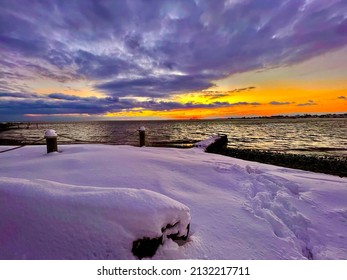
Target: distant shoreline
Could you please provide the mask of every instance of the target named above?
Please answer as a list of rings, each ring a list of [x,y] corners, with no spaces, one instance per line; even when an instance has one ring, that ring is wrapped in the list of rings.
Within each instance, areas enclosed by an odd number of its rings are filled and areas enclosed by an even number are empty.
[[[278,119],[298,119],[317,118],[347,118],[347,113],[343,113],[339,114],[324,114],[320,115],[314,114],[307,114],[287,115],[278,115],[266,116],[252,117],[228,118],[229,119]]]
[[[337,114],[307,114],[285,115],[259,116],[230,117],[214,118],[200,118],[202,119],[197,118],[177,119],[147,119],[149,120],[144,119],[122,120],[113,119],[107,120],[82,120],[78,119],[74,120],[63,120],[41,121],[36,120],[34,121],[25,120],[27,121],[6,121],[0,122],[0,132],[8,129],[14,128],[19,125],[23,124],[24,125],[32,124],[51,123],[63,123],[86,122],[110,122],[108,121],[115,122],[147,122],[170,121],[202,121],[225,120],[250,120],[255,119],[253,120],[266,119],[308,119],[312,118],[325,119],[323,118],[330,119],[336,119],[347,118],[347,113],[341,113]]]

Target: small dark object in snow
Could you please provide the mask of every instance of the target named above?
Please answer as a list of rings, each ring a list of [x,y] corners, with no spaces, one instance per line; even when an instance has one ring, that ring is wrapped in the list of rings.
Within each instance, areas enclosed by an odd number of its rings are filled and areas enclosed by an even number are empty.
[[[147,257],[153,257],[155,254],[159,246],[163,244],[163,237],[166,230],[174,227],[180,222],[178,222],[173,225],[169,224],[164,228],[162,228],[163,235],[159,237],[155,238],[144,237],[144,238],[133,241],[132,254],[140,259]],[[174,233],[167,236],[167,238],[169,238],[175,241],[186,241],[188,237],[190,229],[190,224],[187,225],[187,230],[185,235],[180,235],[180,232]],[[183,245],[185,242],[181,244]],[[178,244],[181,246],[179,242]]]
[[[168,235],[167,238],[169,238],[175,241],[181,240],[186,241],[188,237],[190,229],[190,224],[188,224],[187,229],[186,235],[180,235],[180,232],[173,234]]]
[[[160,244],[161,245],[162,244],[163,236],[156,238],[152,238],[145,237],[141,239],[139,239],[133,242],[132,253],[137,257],[140,259],[147,257],[153,257],[157,250]]]

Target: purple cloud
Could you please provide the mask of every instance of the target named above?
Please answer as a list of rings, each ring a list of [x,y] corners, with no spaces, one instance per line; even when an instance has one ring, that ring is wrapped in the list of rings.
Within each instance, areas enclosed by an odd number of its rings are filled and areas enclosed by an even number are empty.
[[[291,102],[285,102],[273,101],[268,103],[271,105],[288,105],[293,103]]]
[[[190,91],[201,91],[213,85],[213,81],[235,73],[294,64],[343,47],[347,45],[347,20],[345,16],[347,9],[346,0],[326,0],[304,1],[300,0],[280,1],[275,0],[253,1],[190,1],[186,0],[140,1],[60,1],[56,0],[38,1],[1,1],[0,20],[0,84],[5,85],[2,90],[8,90],[30,92],[29,88],[25,91],[24,78],[40,77],[60,82],[87,80],[94,88],[114,97],[165,97]],[[311,102],[297,106],[315,105]]]
[[[96,55],[86,51],[80,50],[74,54],[74,61],[78,68],[77,71],[78,74],[87,78],[98,79],[104,79],[123,74],[139,73],[142,69],[135,64],[135,63],[127,59],[110,55]]]
[[[37,94],[33,93],[28,93],[12,92],[0,92],[0,98],[4,97],[17,98],[40,98],[41,96]]]
[[[78,96],[68,95],[60,93],[51,93],[53,94],[49,94],[48,97],[54,99],[63,100],[74,101],[79,100],[83,100],[83,98]]]
[[[308,102],[304,103],[297,104],[297,106],[301,107],[304,106],[313,106],[318,104],[316,103],[312,100],[308,100]]]
[[[201,75],[175,75],[164,75],[133,79],[126,79],[116,80],[102,84],[97,85],[96,87],[112,95],[121,97],[124,96],[133,96],[156,97],[161,97],[188,91],[202,90],[213,85],[208,77]]]
[[[260,106],[261,104],[257,102],[239,102],[235,103],[221,102],[215,102],[210,104],[194,103],[191,102],[183,104],[178,102],[171,102],[151,100],[145,101],[137,101],[133,99],[121,99],[113,97],[98,98],[94,97],[84,97],[72,96],[60,93],[54,93],[47,95],[28,94],[16,93],[6,93],[0,92],[0,116],[12,116],[20,114],[80,114],[101,115],[110,112],[118,112],[124,110],[131,110],[134,108],[138,108],[156,111],[179,109],[187,109],[198,108],[202,109],[211,108],[232,107],[241,106]]]

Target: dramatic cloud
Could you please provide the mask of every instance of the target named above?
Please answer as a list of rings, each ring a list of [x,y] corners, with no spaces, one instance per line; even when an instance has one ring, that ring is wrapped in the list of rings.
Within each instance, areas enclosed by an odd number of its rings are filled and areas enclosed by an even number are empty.
[[[150,77],[134,79],[124,79],[116,81],[108,82],[97,86],[98,89],[104,90],[109,93],[116,96],[134,96],[157,97],[167,96],[171,94],[183,92],[188,91],[201,90],[208,87],[213,86],[213,85],[206,77],[197,75],[193,76],[185,75],[162,75],[158,77],[154,76]]]
[[[49,114],[53,115],[60,114],[66,114],[70,115],[75,114],[79,114],[102,115],[111,112],[116,112],[135,109],[138,110],[146,110],[159,111],[176,109],[211,108],[215,108],[241,106],[258,106],[262,104],[256,102],[239,102],[235,103],[221,102],[216,102],[208,104],[196,103],[189,102],[185,103],[161,101],[152,100],[144,101],[138,101],[134,99],[121,99],[114,97],[99,98],[93,97],[84,97],[72,96],[60,93],[54,93],[47,95],[26,94],[16,93],[0,93],[0,115],[16,115],[20,112],[23,114],[38,114],[36,115]]]
[[[11,92],[0,92],[0,98],[3,97],[20,98],[38,98],[41,96],[33,93],[27,93]]]
[[[25,89],[25,82],[29,79],[54,81],[60,83],[87,81],[92,88],[114,98],[129,97],[165,98],[176,94],[201,91],[213,86],[213,81],[235,73],[294,64],[345,46],[347,42],[346,0],[316,0],[308,1],[300,0],[280,1],[276,0],[214,1],[205,0],[193,1],[186,0],[140,1],[94,1],[90,0],[68,1],[53,0],[41,1],[12,1],[0,0],[0,82],[4,91],[16,91],[31,92],[30,88]],[[78,105],[81,100],[70,100],[66,97],[66,101],[76,101],[76,111],[83,110]],[[253,86],[235,92],[253,90]],[[314,105],[310,103],[297,106]],[[62,107],[61,112],[67,111]]]
[[[53,99],[64,100],[74,101],[77,100],[82,100],[84,99],[78,96],[66,95],[67,94],[57,93],[51,93],[53,94],[49,94],[48,97]]]
[[[347,100],[347,97],[343,96],[339,96],[338,99],[345,100]]]
[[[71,96],[59,93],[55,93],[43,96],[33,96],[36,98],[23,98],[23,96],[15,94],[11,95],[9,94],[5,95],[0,93],[0,115],[15,115],[20,112],[23,114],[86,114],[97,115],[106,113],[112,111],[119,111],[125,109],[130,109],[137,105],[128,100],[119,101],[118,99],[113,97],[101,98],[90,97],[84,98],[75,96]],[[6,99],[1,99],[1,97],[6,97]]]
[[[74,60],[75,64],[78,66],[77,72],[79,75],[94,79],[104,79],[121,75],[119,74],[139,73],[141,68],[131,61],[124,58],[118,57],[111,54],[107,55],[96,55],[86,51],[79,50],[75,55]]]

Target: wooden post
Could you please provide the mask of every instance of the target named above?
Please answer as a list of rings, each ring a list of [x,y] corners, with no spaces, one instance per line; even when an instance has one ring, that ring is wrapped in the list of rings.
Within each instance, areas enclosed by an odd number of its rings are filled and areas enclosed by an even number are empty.
[[[145,146],[145,130],[146,130],[144,126],[143,126],[138,130],[139,132],[139,141],[140,147]]]
[[[47,153],[56,152],[58,151],[57,140],[57,135],[55,131],[51,129],[49,129],[45,131],[44,137],[46,140],[47,149]]]

